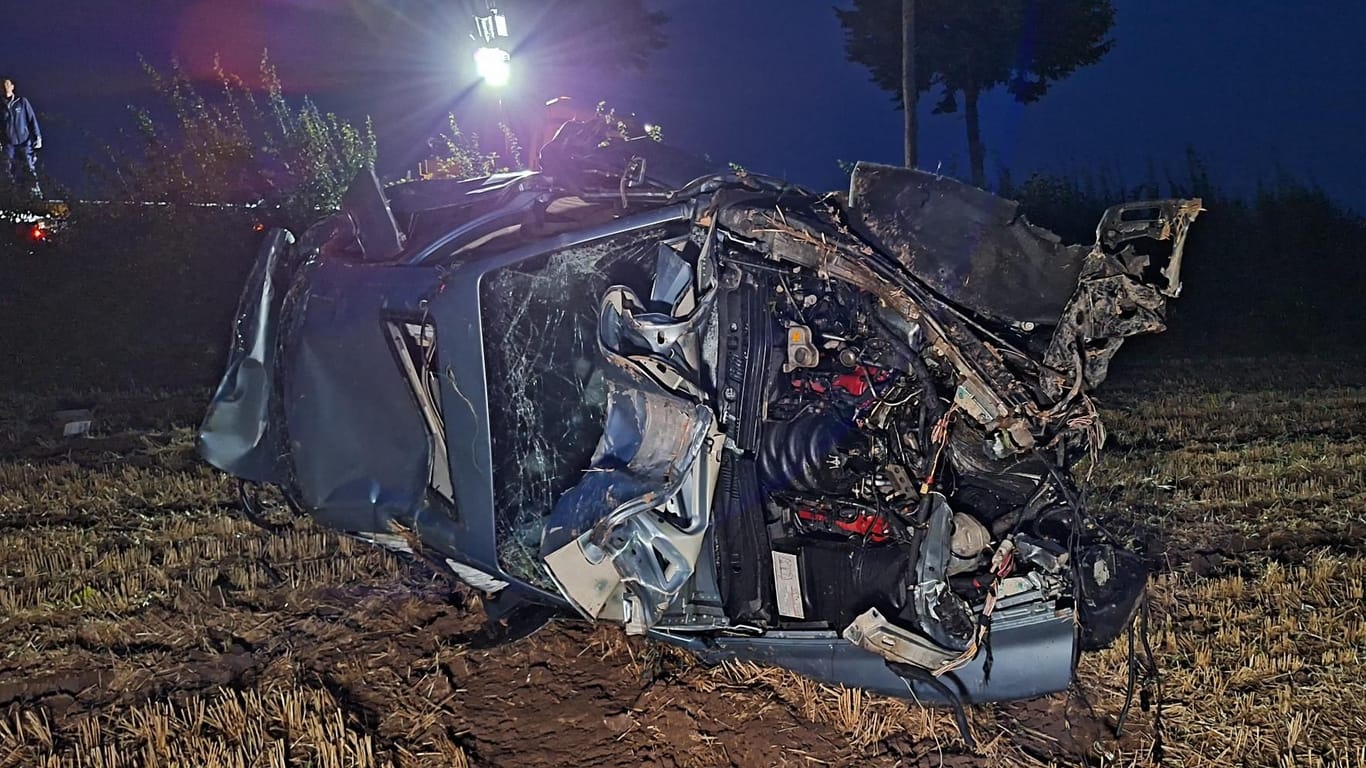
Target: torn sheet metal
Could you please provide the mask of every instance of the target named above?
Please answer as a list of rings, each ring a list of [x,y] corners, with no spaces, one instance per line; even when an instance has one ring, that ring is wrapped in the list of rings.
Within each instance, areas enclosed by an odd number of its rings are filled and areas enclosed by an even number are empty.
[[[645,308],[630,288],[614,285],[604,296],[599,314],[598,349],[607,385],[607,401],[603,433],[583,480],[560,497],[546,522],[540,550],[557,582],[582,611],[596,617],[619,582],[633,597],[634,616],[645,628],[656,624],[694,574],[700,538],[710,524],[710,490],[697,487],[707,476],[697,464],[713,434],[712,409],[687,398],[700,393],[694,379],[674,366],[696,360],[697,330],[709,319],[711,302],[704,302],[684,318],[642,315],[632,310]],[[610,561],[619,579],[613,581],[600,564]],[[695,486],[682,496],[692,503],[677,503],[688,484]],[[577,573],[581,569],[594,575],[586,580]],[[661,513],[672,518],[672,526],[660,519]]]
[[[1070,472],[1080,455],[1097,448],[1102,425],[1088,398],[1124,338],[1164,328],[1166,302],[1178,295],[1186,235],[1201,208],[1198,199],[1125,203],[1105,213],[1093,244],[1069,245],[1022,219],[1015,204],[940,176],[882,166],[858,165],[848,195],[821,195],[757,173],[700,171],[671,149],[622,138],[616,126],[571,124],[543,152],[541,170],[451,182],[407,182],[384,190],[363,173],[343,211],[311,227],[296,245],[287,233],[272,233],[244,292],[227,369],[201,429],[200,449],[211,463],[244,479],[276,485],[297,506],[328,525],[429,562],[484,591],[490,619],[518,625],[517,637],[553,615],[609,622],[720,658],[760,658],[826,681],[940,702],[975,702],[1034,696],[1067,687],[1076,652],[1110,643],[1130,621],[1148,580],[1142,559],[1100,533]]]
[[[1082,390],[1099,386],[1108,374],[1109,363],[1127,337],[1164,331],[1167,299],[1181,293],[1180,269],[1189,227],[1202,210],[1200,199],[1188,200],[1168,200],[1118,205],[1107,210],[1098,227],[1098,240],[1086,257],[1075,292],[1061,314],[1045,355],[1040,381],[1045,393],[1054,400],[1069,400]],[[1160,269],[1161,280],[1149,281],[1150,257],[1135,250],[1136,240],[1164,241],[1169,247],[1168,263]]]
[[[1063,245],[1054,234],[1029,223],[1015,203],[953,179],[913,169],[860,162],[855,167],[850,181],[849,206],[856,230],[865,233],[872,244],[895,257],[899,263],[938,295],[983,317],[1009,324],[1052,324],[1074,291],[1087,247]]]

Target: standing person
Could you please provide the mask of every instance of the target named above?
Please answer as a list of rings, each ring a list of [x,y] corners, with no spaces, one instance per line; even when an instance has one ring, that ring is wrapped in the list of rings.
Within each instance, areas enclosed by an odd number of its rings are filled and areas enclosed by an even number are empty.
[[[27,184],[30,194],[36,197],[42,197],[36,174],[36,152],[42,148],[41,134],[35,112],[30,102],[25,98],[16,94],[14,81],[6,75],[0,78],[3,96],[0,100],[0,140],[3,140],[7,173],[12,182]]]

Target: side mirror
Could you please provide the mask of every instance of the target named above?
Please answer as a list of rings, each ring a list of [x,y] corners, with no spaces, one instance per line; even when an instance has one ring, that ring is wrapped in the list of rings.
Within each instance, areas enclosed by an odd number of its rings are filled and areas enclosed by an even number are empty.
[[[369,262],[384,262],[393,260],[404,250],[405,238],[396,221],[373,167],[367,167],[358,174],[343,196],[341,207],[351,222],[356,240],[360,247],[360,259]]]

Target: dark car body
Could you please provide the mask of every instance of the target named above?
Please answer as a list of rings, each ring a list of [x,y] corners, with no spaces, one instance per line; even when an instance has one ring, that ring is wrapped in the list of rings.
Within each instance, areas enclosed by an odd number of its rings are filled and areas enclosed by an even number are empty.
[[[331,527],[428,559],[482,591],[491,616],[537,623],[552,615],[621,623],[629,631],[688,647],[706,659],[747,658],[782,665],[819,679],[927,701],[987,701],[1037,696],[1069,685],[1078,651],[1109,644],[1131,620],[1148,578],[1143,563],[1088,515],[1068,469],[1104,437],[1089,397],[1124,337],[1162,330],[1166,299],[1176,295],[1186,230],[1201,208],[1198,199],[1128,203],[1105,213],[1094,244],[1069,246],[1023,219],[1015,204],[942,176],[860,163],[846,193],[818,194],[752,173],[720,173],[649,139],[626,140],[599,125],[570,123],[541,152],[541,171],[380,187],[371,173],[358,178],[340,211],[296,238],[281,229],[269,233],[242,298],[228,369],[201,428],[200,451],[211,463],[249,483],[278,486],[293,505]],[[1138,242],[1165,244],[1155,261]]]

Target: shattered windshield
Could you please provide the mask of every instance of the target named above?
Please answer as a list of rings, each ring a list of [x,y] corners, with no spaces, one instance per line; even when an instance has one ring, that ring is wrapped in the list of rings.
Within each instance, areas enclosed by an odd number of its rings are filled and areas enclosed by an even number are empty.
[[[499,563],[507,573],[547,589],[554,587],[537,563],[543,520],[561,494],[575,485],[588,465],[601,434],[606,404],[596,337],[600,299],[610,285],[626,285],[648,293],[656,246],[654,237],[638,235],[556,252],[491,272],[480,288],[492,450],[496,532]]]

